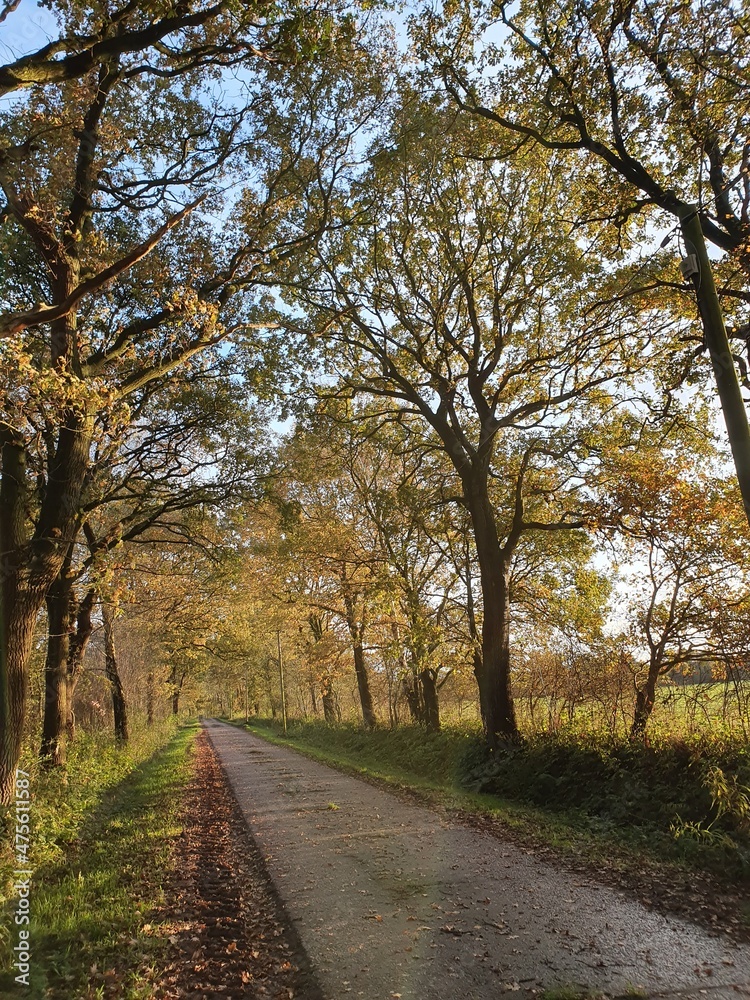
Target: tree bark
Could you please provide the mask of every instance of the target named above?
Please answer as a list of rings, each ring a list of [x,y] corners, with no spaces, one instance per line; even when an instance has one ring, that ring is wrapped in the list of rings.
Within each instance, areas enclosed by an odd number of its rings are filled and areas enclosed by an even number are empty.
[[[333,723],[340,721],[340,717],[333,680],[330,673],[326,672],[321,679],[321,698],[323,706],[324,718],[327,723]]]
[[[152,727],[154,720],[154,676],[153,669],[150,668],[147,673],[146,686],[146,700],[147,726]]]
[[[412,722],[421,726],[424,720],[423,703],[420,694],[420,688],[418,679],[409,672],[404,675],[403,681],[405,698]]]
[[[66,676],[67,690],[67,717],[66,721],[67,737],[70,742],[75,736],[74,696],[83,668],[85,653],[93,631],[92,613],[96,595],[94,588],[90,588],[78,605],[75,631],[71,631],[69,646]]]
[[[652,658],[646,678],[641,687],[636,686],[636,694],[633,719],[630,732],[631,740],[641,740],[645,738],[645,732],[654,707],[657,683],[661,672],[660,663]]]
[[[25,450],[22,442],[6,437],[2,449],[2,482],[0,489],[0,802],[7,805],[12,799],[16,767],[19,759],[26,705],[28,663],[37,615],[64,562],[69,547],[77,533],[80,498],[87,467],[93,420],[88,415],[70,410],[64,417],[55,448],[48,461],[46,482],[38,521],[32,538],[26,534],[26,473]]]
[[[438,733],[441,727],[440,722],[437,677],[437,672],[432,668],[425,668],[420,674],[424,712],[424,724],[428,733]]]
[[[60,571],[47,594],[48,632],[45,668],[45,699],[40,757],[48,769],[65,765],[67,745],[75,736],[75,721],[73,708],[75,691],[82,672],[84,654],[93,629],[91,615],[95,594],[92,588],[78,604],[70,572],[72,553],[71,547]]]
[[[25,452],[22,444],[7,438],[2,446],[2,481],[0,485],[0,804],[10,804],[14,795],[15,771],[19,761],[27,693],[27,663],[31,648],[36,614],[44,599],[44,592],[34,591],[29,585],[28,574],[23,562],[22,547],[25,541]]]
[[[127,708],[124,691],[118,671],[116,649],[114,638],[114,612],[110,605],[102,603],[102,618],[104,629],[105,651],[105,673],[111,689],[113,709],[115,740],[118,745],[126,745],[129,737]]]
[[[70,548],[59,573],[46,596],[48,623],[47,649],[44,673],[45,685],[45,700],[40,755],[43,766],[48,769],[63,767],[66,762],[66,742],[70,710],[68,678],[67,674],[74,598],[73,583],[70,573],[72,552]]]
[[[12,802],[15,792],[15,772],[19,764],[27,695],[27,666],[32,644],[35,618],[42,600],[32,600],[30,595],[22,595],[27,599],[10,601],[11,606],[6,608],[2,621],[4,634],[0,640],[0,670],[3,676],[0,685],[0,784],[0,804],[8,805]],[[12,587],[3,586],[6,591]]]
[[[176,665],[172,665],[169,679],[172,686],[172,715],[176,717],[179,713],[179,707],[181,691],[185,677],[185,672],[179,673]],[[223,702],[222,707],[223,710]]]
[[[475,673],[479,691],[480,709],[486,738],[492,747],[500,740],[517,740],[519,735],[511,689],[510,662],[509,554],[500,544],[493,510],[487,494],[486,482],[481,486],[465,484],[465,495],[472,522],[480,573],[483,604],[481,639],[482,652],[481,659],[475,657]]]
[[[365,728],[370,729],[375,728],[377,722],[373,706],[363,644],[364,625],[362,621],[358,621],[355,611],[353,595],[345,590],[344,599],[347,623],[352,642],[355,672]]]
[[[750,523],[750,430],[747,413],[727,333],[706,247],[697,206],[689,206],[680,216],[682,232],[687,246],[693,248],[699,263],[699,273],[690,279],[695,287],[706,347],[710,356],[716,387],[722,410],[746,517]]]
[[[368,729],[374,729],[377,722],[373,706],[363,646],[361,640],[354,643],[353,650],[355,671],[362,710],[364,727]]]

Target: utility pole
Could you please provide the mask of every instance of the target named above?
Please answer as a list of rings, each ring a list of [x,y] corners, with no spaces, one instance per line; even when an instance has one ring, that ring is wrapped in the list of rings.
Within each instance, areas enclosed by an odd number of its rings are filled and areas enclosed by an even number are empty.
[[[726,427],[746,516],[750,523],[750,427],[715,285],[697,207],[689,205],[680,215],[680,224],[688,255],[681,265],[682,273],[694,285],[703,328],[705,342],[712,364],[717,389]]]
[[[281,697],[282,715],[284,734],[287,735],[287,716],[286,709],[285,688],[283,664],[280,636],[280,630],[277,630],[277,641],[279,670]]]

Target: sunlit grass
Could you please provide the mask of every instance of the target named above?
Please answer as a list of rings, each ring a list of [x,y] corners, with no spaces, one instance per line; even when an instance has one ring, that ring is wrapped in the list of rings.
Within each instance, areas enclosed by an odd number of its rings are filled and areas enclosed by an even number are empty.
[[[66,782],[61,776],[37,776],[32,789],[35,811],[31,926],[31,988],[25,995],[58,1000],[113,995],[131,1000],[149,995],[148,967],[164,947],[163,938],[148,926],[151,911],[163,901],[162,882],[178,827],[177,818],[185,787],[192,771],[190,748],[198,727],[188,726],[175,733],[173,726],[138,734],[127,751],[107,746],[101,738],[81,738],[71,756]],[[0,990],[15,987],[9,954],[17,934],[7,919],[3,924],[10,929],[3,942]],[[5,914],[10,916],[15,897],[6,889]],[[11,874],[6,863],[4,884]],[[97,751],[86,758],[84,750]]]

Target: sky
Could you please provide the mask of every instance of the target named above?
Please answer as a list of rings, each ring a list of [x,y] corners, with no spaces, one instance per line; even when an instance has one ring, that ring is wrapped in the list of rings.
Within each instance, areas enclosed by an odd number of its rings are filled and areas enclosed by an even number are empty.
[[[36,50],[50,40],[57,32],[57,22],[51,12],[31,0],[22,0],[18,8],[8,15],[7,19],[0,25],[0,61],[8,62]]]

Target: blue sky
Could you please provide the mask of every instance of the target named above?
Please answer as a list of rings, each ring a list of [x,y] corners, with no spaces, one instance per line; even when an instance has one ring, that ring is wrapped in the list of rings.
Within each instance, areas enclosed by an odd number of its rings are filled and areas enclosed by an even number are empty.
[[[57,22],[52,13],[31,0],[23,0],[18,8],[8,15],[7,19],[0,25],[0,61],[7,62],[14,60],[39,48],[57,34]]]

